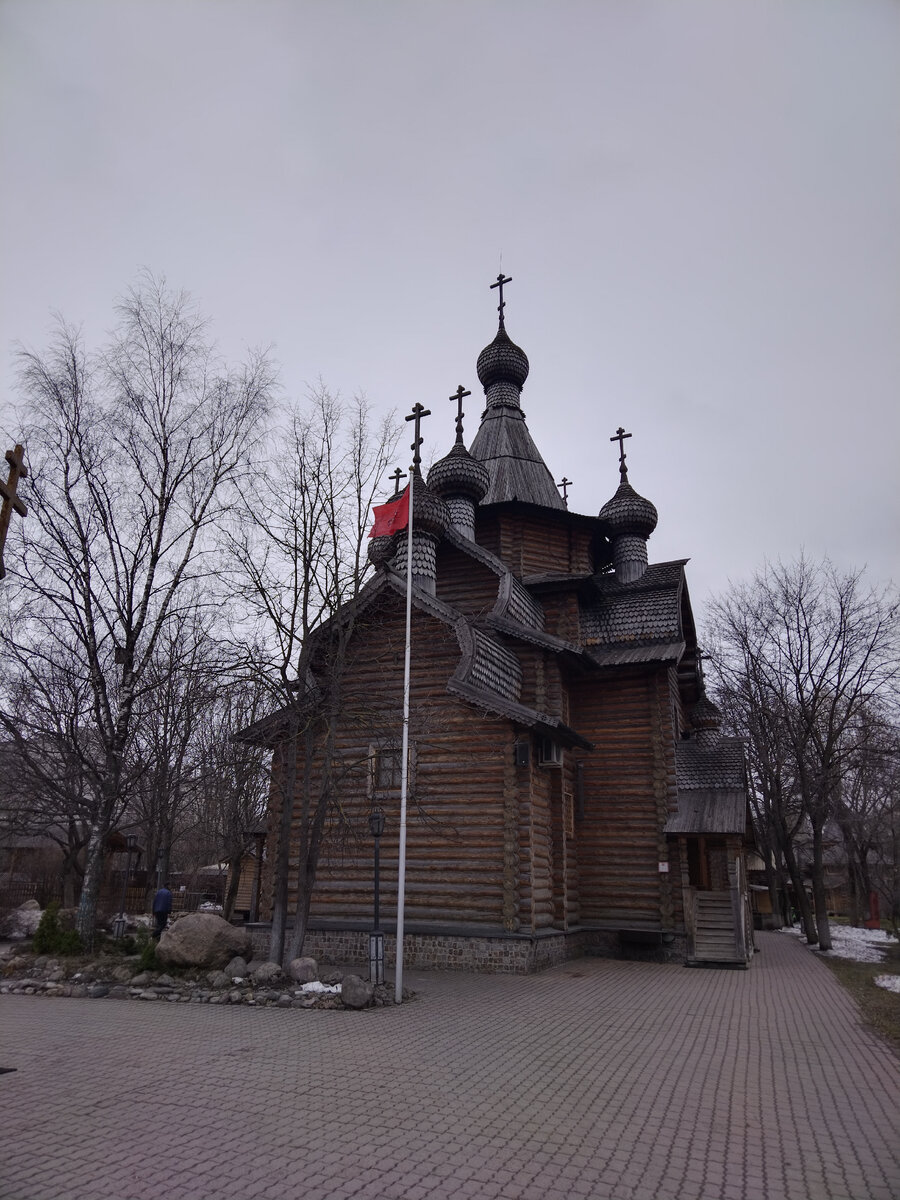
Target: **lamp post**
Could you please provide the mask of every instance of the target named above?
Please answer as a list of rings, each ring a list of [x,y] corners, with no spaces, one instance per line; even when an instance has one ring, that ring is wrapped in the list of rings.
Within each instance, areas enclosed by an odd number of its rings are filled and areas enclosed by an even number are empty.
[[[131,868],[132,854],[136,844],[136,839],[135,835],[130,834],[126,836],[127,851],[126,870],[124,878],[118,917],[113,921],[113,936],[115,940],[121,939],[124,934],[126,924],[125,911],[127,892]]]
[[[375,843],[374,852],[374,925],[369,940],[369,979],[372,984],[384,984],[384,939],[380,927],[380,839],[385,829],[385,813],[380,807],[374,807],[369,816],[369,827]]]

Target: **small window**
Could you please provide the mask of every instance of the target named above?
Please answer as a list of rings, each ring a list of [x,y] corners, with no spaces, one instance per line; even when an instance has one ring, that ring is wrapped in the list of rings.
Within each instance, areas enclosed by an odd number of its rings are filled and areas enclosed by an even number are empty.
[[[391,740],[369,746],[369,797],[389,792],[399,792],[402,782],[402,747],[399,741]],[[415,748],[410,742],[408,762],[409,770],[408,785],[411,789],[415,760]]]
[[[552,766],[557,767],[562,765],[562,749],[559,743],[550,737],[545,737],[540,739],[539,748],[539,761],[542,766]]]

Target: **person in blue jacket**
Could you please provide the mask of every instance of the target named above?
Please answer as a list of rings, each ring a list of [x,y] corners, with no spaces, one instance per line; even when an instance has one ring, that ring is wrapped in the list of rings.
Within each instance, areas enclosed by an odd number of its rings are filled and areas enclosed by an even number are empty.
[[[167,924],[172,908],[172,893],[164,884],[156,893],[153,901],[152,910],[156,922],[156,926],[153,936],[158,941]]]

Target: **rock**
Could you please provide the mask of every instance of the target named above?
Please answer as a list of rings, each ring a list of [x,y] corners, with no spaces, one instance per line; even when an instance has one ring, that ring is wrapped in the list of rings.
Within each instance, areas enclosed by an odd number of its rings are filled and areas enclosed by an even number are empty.
[[[248,931],[233,926],[215,913],[198,913],[187,914],[164,932],[157,946],[157,958],[162,964],[173,966],[220,967],[232,960],[235,955],[252,955],[252,941]]]
[[[167,974],[162,974],[156,978],[156,985],[159,987],[172,987],[176,986],[176,980]]]
[[[118,984],[109,989],[109,998],[114,999],[122,999],[126,1000],[130,998],[129,989],[123,984]]]
[[[0,929],[0,935],[13,940],[20,940],[34,936],[42,915],[38,902],[30,899],[18,908],[9,913],[4,920]]]
[[[218,989],[227,987],[231,981],[226,972],[222,971],[214,971],[207,974],[206,978],[211,987]]]
[[[229,980],[237,977],[244,978],[248,973],[248,964],[244,957],[240,956],[234,956],[223,969],[224,973]]]
[[[51,982],[59,982],[65,979],[65,971],[61,968],[56,968],[49,973],[47,978]]]
[[[289,973],[291,978],[296,982],[301,984],[311,982],[317,980],[318,976],[318,966],[316,960],[310,957],[303,957],[292,960],[289,966]]]
[[[88,987],[87,992],[89,997],[94,998],[101,998],[107,996],[111,990],[107,985],[100,983],[94,983]]]
[[[131,968],[127,966],[120,966],[115,968],[112,973],[114,979],[120,983],[125,984],[130,982],[133,974]]]
[[[137,988],[142,988],[147,986],[151,981],[151,977],[149,972],[142,972],[130,978],[130,986]]]
[[[145,990],[140,993],[138,999],[145,1001],[156,1001],[158,998],[156,992],[149,990]]]
[[[267,961],[255,968],[252,973],[254,981],[258,984],[264,984],[281,978],[282,974],[281,968],[277,962]]]
[[[340,969],[332,969],[322,973],[320,978],[322,983],[333,986],[341,983],[344,975]]]
[[[374,987],[371,983],[351,974],[343,977],[341,989],[341,999],[344,1006],[353,1009],[362,1009],[371,1003],[374,992]]]
[[[289,994],[283,993],[278,996],[276,1003],[278,1007],[286,1008],[291,1006],[293,1002],[292,998]]]
[[[230,1003],[241,1003],[242,997],[242,993],[236,989],[227,993],[227,998]]]

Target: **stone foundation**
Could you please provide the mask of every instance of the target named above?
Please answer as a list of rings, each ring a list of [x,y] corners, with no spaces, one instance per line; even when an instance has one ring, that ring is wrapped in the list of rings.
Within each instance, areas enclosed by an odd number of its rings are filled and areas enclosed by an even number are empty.
[[[460,970],[494,973],[529,974],[585,955],[666,962],[684,962],[686,949],[684,937],[676,935],[671,943],[661,944],[658,935],[636,941],[614,931],[582,929],[566,933],[551,930],[533,935],[406,931],[405,937],[404,966],[417,969]],[[302,952],[320,962],[367,967],[369,930],[365,929],[310,928]],[[255,955],[260,958],[268,957],[270,926],[260,924],[250,926]],[[394,933],[384,932],[385,969],[393,968],[396,961],[396,938]]]

